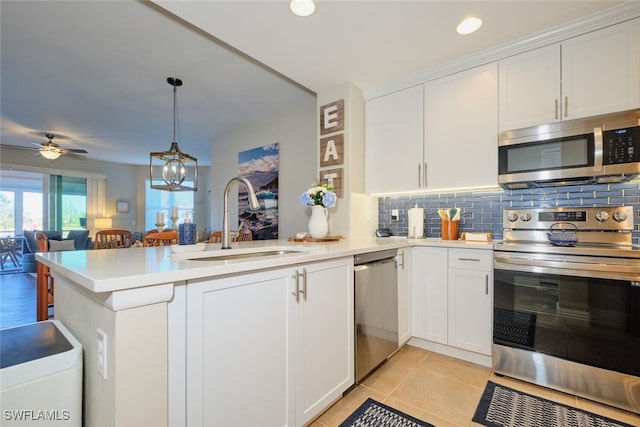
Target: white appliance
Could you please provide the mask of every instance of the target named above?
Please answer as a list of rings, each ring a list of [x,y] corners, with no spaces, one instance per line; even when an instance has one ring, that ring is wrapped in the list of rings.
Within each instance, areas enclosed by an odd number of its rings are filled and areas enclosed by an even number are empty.
[[[58,425],[68,427],[82,425],[82,346],[58,320],[49,320],[0,330],[0,406],[3,426],[31,426]]]

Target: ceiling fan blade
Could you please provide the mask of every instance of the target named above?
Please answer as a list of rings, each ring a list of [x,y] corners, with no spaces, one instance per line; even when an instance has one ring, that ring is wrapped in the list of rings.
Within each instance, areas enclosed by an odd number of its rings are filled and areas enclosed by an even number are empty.
[[[83,149],[63,149],[65,152],[72,153],[86,154],[89,152]]]
[[[33,151],[38,151],[38,148],[33,147],[19,146],[7,144],[2,144],[3,147],[7,147],[8,148],[24,150]]]
[[[70,158],[80,159],[81,160],[86,160],[87,158],[87,157],[81,154],[73,153],[75,152],[70,152],[67,150],[66,150],[61,154],[63,155]]]
[[[29,141],[30,143],[39,147],[42,147],[46,145],[46,143],[42,143],[34,141]]]

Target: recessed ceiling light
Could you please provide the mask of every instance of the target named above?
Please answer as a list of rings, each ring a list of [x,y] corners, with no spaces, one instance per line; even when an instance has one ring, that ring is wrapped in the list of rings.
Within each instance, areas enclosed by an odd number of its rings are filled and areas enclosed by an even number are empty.
[[[312,15],[315,11],[316,7],[314,0],[290,0],[289,7],[292,13],[298,16],[305,17]]]
[[[464,35],[472,33],[476,31],[480,28],[482,24],[482,20],[478,18],[474,17],[470,17],[465,19],[458,25],[456,30],[458,34]]]

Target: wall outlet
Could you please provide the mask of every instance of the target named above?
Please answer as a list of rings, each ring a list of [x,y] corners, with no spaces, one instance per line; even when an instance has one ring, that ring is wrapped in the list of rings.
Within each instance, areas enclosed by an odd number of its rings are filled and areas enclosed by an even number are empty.
[[[96,360],[98,373],[105,379],[107,379],[107,334],[103,331],[97,327],[96,334]]]
[[[397,209],[392,209],[391,212],[391,221],[398,221],[399,217],[399,210]]]

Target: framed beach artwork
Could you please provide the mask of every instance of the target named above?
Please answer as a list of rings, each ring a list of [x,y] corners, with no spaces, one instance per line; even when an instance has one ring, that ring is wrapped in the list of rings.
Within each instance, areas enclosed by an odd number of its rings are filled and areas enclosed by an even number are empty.
[[[261,240],[278,239],[278,185],[279,163],[279,143],[271,144],[245,151],[239,153],[239,175],[248,179],[253,186],[260,204],[260,209],[252,212],[249,207],[247,190],[242,185],[238,187],[238,212],[239,228],[251,230],[252,240]]]

